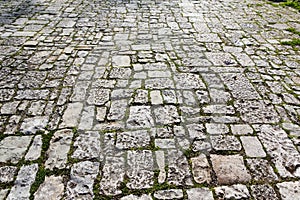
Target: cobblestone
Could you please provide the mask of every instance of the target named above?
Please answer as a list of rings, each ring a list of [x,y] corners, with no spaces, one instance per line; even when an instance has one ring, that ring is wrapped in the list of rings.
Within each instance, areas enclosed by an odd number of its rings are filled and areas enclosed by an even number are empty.
[[[0,199],[184,199],[299,199],[300,157],[300,93],[299,48],[281,44],[299,36],[287,30],[300,31],[299,11],[256,0],[239,1],[235,0],[217,1],[168,0],[92,1],[66,0],[57,2],[48,0],[38,1],[0,1],[0,183]]]

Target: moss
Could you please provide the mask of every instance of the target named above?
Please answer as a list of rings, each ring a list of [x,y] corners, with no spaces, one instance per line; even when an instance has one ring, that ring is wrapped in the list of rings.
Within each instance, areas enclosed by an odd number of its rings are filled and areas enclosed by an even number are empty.
[[[38,189],[40,185],[44,182],[46,174],[46,169],[45,171],[44,167],[40,167],[36,175],[36,177],[35,181],[31,187],[30,192],[31,196],[30,194],[30,199],[33,200],[34,198],[33,194],[34,196],[34,194]]]
[[[300,2],[297,0],[291,0],[293,1],[289,0],[287,1],[279,4],[283,5],[281,6],[286,6],[291,7],[299,11],[300,11]]]
[[[295,38],[290,41],[286,41],[280,43],[283,45],[296,46],[300,45],[300,39],[297,39]]]

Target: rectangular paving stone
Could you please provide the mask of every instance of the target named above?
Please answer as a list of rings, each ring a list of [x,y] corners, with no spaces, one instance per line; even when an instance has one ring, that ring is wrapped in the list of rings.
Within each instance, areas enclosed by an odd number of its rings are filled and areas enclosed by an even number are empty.
[[[131,106],[130,108],[129,117],[126,123],[126,125],[129,129],[148,128],[154,126],[154,121],[152,117],[150,106]]]
[[[147,130],[137,130],[139,131],[135,131],[118,133],[117,132],[116,148],[121,149],[125,149],[135,148],[148,147],[146,146],[150,145],[150,136]]]
[[[192,188],[185,191],[187,192],[188,200],[214,200],[212,191],[211,191],[207,188]]]
[[[49,199],[59,199],[63,197],[64,188],[63,179],[61,176],[49,176],[51,177],[46,176],[45,179],[45,181],[40,185],[38,189],[35,193],[34,195],[34,199],[38,200]]]
[[[126,99],[121,99],[123,100],[114,100],[112,101],[110,109],[108,113],[107,118],[109,120],[122,120],[125,116],[126,111],[128,106],[128,103]]]
[[[32,136],[11,136],[3,139],[0,143],[0,162],[11,162],[15,164],[19,162],[25,154],[28,147],[32,139]]]
[[[128,160],[127,162],[128,166],[126,174],[128,176],[129,180],[129,182],[125,185],[129,188],[134,189],[141,189],[150,188],[153,186],[154,182],[153,162],[153,158],[152,151],[148,150],[143,150],[141,151],[128,151],[127,154]]]
[[[263,149],[262,145],[258,139],[257,137],[251,136],[243,136],[241,137],[240,137],[243,147],[247,156],[250,157],[265,157],[266,155],[266,154]]]
[[[83,108],[83,104],[78,102],[79,103],[72,103],[68,104],[68,106],[64,113],[62,118],[62,122],[60,126],[60,128],[71,127],[76,127],[78,124],[80,119],[80,115]]]
[[[217,176],[217,180],[220,185],[225,184],[229,184],[246,183],[250,181],[251,177],[246,168],[244,164],[243,157],[238,155],[227,155],[229,156],[217,155],[213,154],[212,156],[211,154],[211,160],[213,167],[214,170]]]
[[[34,164],[30,165],[22,166],[19,171],[16,179],[15,184],[12,188],[7,198],[5,198],[9,200],[22,199],[29,199],[30,195],[30,189],[32,184],[34,183],[37,171],[38,171],[38,164]]]
[[[211,168],[205,155],[204,154],[200,154],[199,156],[191,158],[192,166],[192,171],[195,182],[200,183],[198,184],[207,183],[209,184],[212,180],[211,175]]]
[[[73,134],[72,130],[68,129],[64,129],[66,130],[60,130],[54,133],[54,134],[50,142],[50,144],[49,148],[47,152],[47,158],[48,158],[45,163],[45,168],[48,169],[53,170],[54,168],[61,169],[65,168],[66,166],[68,153],[70,149],[71,141],[72,143]]]

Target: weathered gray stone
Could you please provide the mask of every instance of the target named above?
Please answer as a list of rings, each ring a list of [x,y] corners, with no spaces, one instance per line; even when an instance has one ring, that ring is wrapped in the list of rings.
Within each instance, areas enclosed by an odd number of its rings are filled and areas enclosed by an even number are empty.
[[[192,165],[192,169],[193,175],[195,182],[200,183],[198,184],[207,183],[209,184],[211,181],[211,173],[210,166],[205,155],[203,154],[201,154],[197,157],[195,157],[191,158]]]
[[[98,174],[99,170],[99,165],[101,165],[97,162],[83,161],[85,162],[75,163],[71,169],[70,177],[70,181],[67,183],[66,190],[66,199],[90,199],[92,200],[94,197],[93,189],[94,181],[96,178]]]
[[[15,114],[17,110],[17,108],[20,103],[20,101],[15,101],[11,102],[8,102],[2,105],[1,110],[1,114]]]
[[[20,131],[26,134],[34,134],[38,131],[44,131],[45,128],[48,122],[48,117],[46,116],[40,116],[36,117],[28,118],[24,119],[24,120],[20,128]]]
[[[131,69],[129,68],[123,68],[115,67],[114,69],[113,67],[109,74],[110,79],[111,78],[120,79],[129,79],[131,75]]]
[[[277,176],[273,170],[273,169],[267,160],[259,159],[247,159],[246,161],[253,179],[256,181],[259,181],[270,182],[278,180]]]
[[[228,134],[229,130],[228,126],[225,124],[210,123],[206,123],[205,126],[208,133],[212,135],[221,135]]]
[[[212,136],[210,137],[212,146],[214,150],[219,151],[240,151],[242,148],[241,144],[238,139],[234,136],[220,135],[216,136]]]
[[[159,90],[155,90],[150,92],[151,103],[152,105],[156,105],[163,104],[163,100]]]
[[[215,190],[216,194],[218,198],[226,200],[233,199],[249,199],[250,197],[249,191],[245,185],[237,184],[238,185],[226,186],[216,187]]]
[[[89,107],[84,107],[80,121],[78,128],[80,130],[91,130],[93,126],[95,111],[95,107],[93,106],[87,106]]]
[[[1,189],[0,192],[0,200],[4,200],[7,195],[9,191],[9,189]]]
[[[147,130],[136,130],[138,131],[127,132],[117,133],[116,148],[121,149],[127,149],[134,148],[147,147],[150,143],[150,136]]]
[[[87,101],[90,105],[99,105],[99,106],[103,105],[107,102],[109,101],[110,90],[108,89],[92,89],[89,91],[89,95]]]
[[[74,103],[68,104],[68,106],[64,113],[62,118],[62,122],[60,126],[61,128],[70,127],[76,127],[78,124],[80,119],[80,115],[83,108],[83,104],[78,102],[79,103]]]
[[[113,56],[112,59],[112,65],[115,67],[126,67],[130,66],[131,63],[130,58],[129,56]]]
[[[55,168],[61,169],[65,167],[66,167],[67,160],[67,156],[69,151],[73,136],[73,134],[72,130],[66,129],[64,130],[60,130],[54,133],[54,134],[50,142],[50,146],[47,152],[47,156],[48,158],[45,163],[45,168],[52,170]]]
[[[156,158],[156,162],[158,166],[159,169],[158,182],[160,184],[164,183],[166,179],[165,162],[165,160],[164,151],[156,151],[155,154]]]
[[[258,139],[257,137],[253,136],[243,136],[241,137],[240,137],[243,147],[247,156],[250,157],[265,157],[266,155],[266,154],[263,149],[262,145]]]
[[[128,159],[127,163],[129,168],[127,170],[126,174],[129,179],[129,182],[125,185],[129,188],[134,189],[140,189],[149,188],[153,186],[154,182],[153,161],[152,151],[148,150],[144,150],[142,151],[128,151]]]
[[[123,100],[116,100],[112,101],[111,106],[111,107],[107,116],[107,119],[110,120],[121,120],[125,117],[125,113],[128,106],[127,100],[125,99],[121,99]]]
[[[152,200],[152,199],[151,195],[148,195],[144,194],[140,196],[132,195],[132,194],[121,198],[120,200]]]
[[[178,123],[181,121],[176,107],[172,105],[165,105],[167,106],[163,106],[155,108],[154,107],[155,120],[157,124],[161,124],[165,125],[169,124]]]
[[[228,184],[245,183],[249,181],[250,181],[251,177],[247,171],[243,161],[243,157],[236,155],[222,156],[224,155],[211,155],[211,160],[213,167],[214,170],[217,176],[218,183],[221,184]]]
[[[16,179],[15,184],[12,188],[7,198],[8,200],[23,199],[29,199],[30,195],[30,189],[32,184],[34,183],[37,171],[38,171],[38,164],[31,164],[33,165],[22,166],[19,171]]]
[[[162,149],[168,149],[177,147],[175,145],[175,140],[173,139],[155,139],[155,146]]]
[[[168,78],[154,78],[152,79],[147,79],[145,82],[145,88],[148,89],[175,89],[174,84],[172,80]]]
[[[252,185],[251,188],[251,194],[255,199],[260,200],[277,200],[279,199],[276,194],[273,188],[269,185]]]
[[[249,135],[253,134],[253,130],[250,125],[246,124],[238,124],[234,125],[230,125],[231,127],[232,133],[235,135]]]
[[[63,179],[62,177],[58,176],[59,177],[53,176],[49,176],[51,177],[45,177],[45,181],[43,182],[35,193],[34,195],[34,199],[37,200],[49,199],[50,200],[59,199],[63,197],[64,188]]]
[[[154,193],[154,197],[157,199],[171,200],[172,199],[182,199],[183,197],[183,191],[180,189],[171,189],[167,190],[163,190],[157,191]]]
[[[15,92],[13,89],[0,89],[0,95],[1,93],[0,97],[0,101],[7,101],[11,100]]]
[[[204,83],[202,81],[199,77],[198,75],[186,73],[182,73],[184,74],[179,74],[174,77],[174,80],[176,84],[176,88],[179,89],[204,89],[205,87]]]
[[[275,123],[279,122],[279,117],[273,106],[274,105],[266,104],[264,101],[260,100],[246,101],[242,100],[238,100],[237,102],[236,100],[235,106],[238,112],[240,112],[242,120],[249,123]]]
[[[288,137],[284,130],[278,127],[269,125],[262,125],[260,126],[255,126],[258,132],[258,136],[260,140],[264,146],[267,152],[271,157],[271,159],[279,173],[283,177],[295,177],[293,176],[300,177],[300,170],[299,165],[300,161],[300,157],[299,153],[292,142]]]
[[[191,188],[186,191],[188,196],[188,200],[214,200],[213,196],[212,191],[211,191],[207,188]]]
[[[42,148],[42,136],[40,135],[36,135],[34,139],[25,157],[25,160],[28,160],[33,161],[31,160],[36,160],[40,157]]]
[[[17,167],[13,166],[2,166],[4,167],[0,167],[0,182],[3,183],[7,183],[12,182],[17,171]]]
[[[125,162],[124,158],[120,157],[106,157],[106,161],[102,170],[102,178],[100,182],[100,191],[102,194],[109,195],[117,195],[123,193],[120,189],[121,183],[123,182],[125,173]]]
[[[100,157],[101,152],[100,141],[100,136],[98,132],[94,131],[87,131],[82,133],[75,139],[74,146],[74,152],[72,156],[72,158],[83,159],[92,159],[94,158],[99,159]]]
[[[97,107],[96,110],[96,120],[100,122],[103,122],[105,120],[107,109],[106,107]]]
[[[147,90],[143,90],[139,89],[135,91],[137,92],[136,93],[134,97],[134,102],[137,103],[141,103],[141,104],[149,102],[148,101],[148,92]]]
[[[296,182],[285,182],[279,183],[276,185],[279,189],[279,193],[280,193],[282,199],[285,200],[296,199],[300,199],[300,193],[299,191],[300,187],[300,182],[298,181],[294,181]]]
[[[22,158],[25,154],[28,147],[32,139],[32,136],[10,136],[12,137],[7,137],[3,139],[0,143],[0,162],[7,162],[18,163],[18,161],[22,159]]]
[[[152,117],[150,107],[148,106],[131,106],[130,109],[129,117],[126,123],[128,128],[130,129],[147,128],[151,128],[153,125],[154,127],[154,121]]]
[[[177,150],[170,150],[169,149],[167,158],[168,164],[168,172],[167,179],[168,183],[180,186],[188,186],[193,185],[192,180],[192,176],[190,172],[188,163],[185,156],[184,157],[183,153]]]

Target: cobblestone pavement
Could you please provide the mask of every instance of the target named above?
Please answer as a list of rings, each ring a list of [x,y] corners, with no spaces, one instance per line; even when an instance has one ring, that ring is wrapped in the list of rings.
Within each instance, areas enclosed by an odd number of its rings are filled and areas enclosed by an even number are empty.
[[[295,10],[274,6],[262,1],[250,0],[198,0],[106,0],[19,0],[15,1],[1,0],[0,5],[0,157],[0,199],[119,199],[123,200],[174,199],[205,200],[222,199],[277,199],[300,200],[300,98],[300,59],[299,48],[281,45],[281,41],[300,37],[285,30],[291,27],[300,30],[300,14]]]

